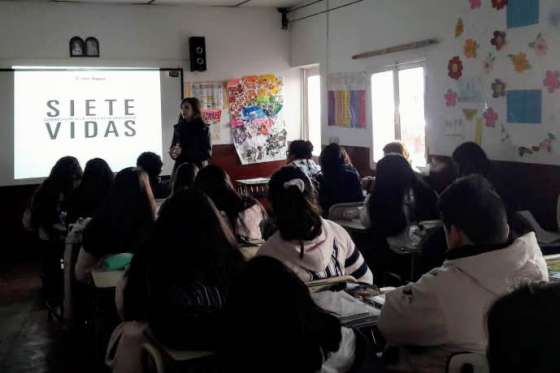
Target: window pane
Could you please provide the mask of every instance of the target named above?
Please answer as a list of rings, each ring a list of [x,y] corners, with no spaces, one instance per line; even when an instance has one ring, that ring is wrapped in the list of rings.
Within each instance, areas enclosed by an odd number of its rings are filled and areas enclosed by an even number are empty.
[[[386,144],[395,140],[395,113],[394,96],[393,71],[386,71],[379,73],[373,74],[371,78],[372,104],[372,120],[373,132],[374,154],[374,161],[377,162],[383,157],[383,148]]]
[[[307,103],[308,123],[308,137],[314,148],[313,155],[318,156],[321,151],[321,107],[320,84],[320,75],[314,75],[307,78]]]
[[[424,101],[424,68],[418,67],[399,71],[400,122],[401,128],[401,140],[405,145],[409,151],[412,164],[419,167],[426,166],[426,159]]]

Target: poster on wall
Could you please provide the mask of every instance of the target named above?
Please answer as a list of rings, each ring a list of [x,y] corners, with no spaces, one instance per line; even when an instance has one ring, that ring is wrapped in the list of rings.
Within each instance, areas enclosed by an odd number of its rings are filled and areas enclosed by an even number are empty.
[[[199,99],[201,104],[202,117],[204,122],[210,125],[211,138],[214,143],[223,141],[223,134],[227,121],[224,114],[226,109],[225,104],[225,83],[220,81],[215,81],[213,82],[194,82],[188,83],[188,87],[185,88],[185,97],[193,96]]]
[[[368,82],[366,73],[361,72],[355,73],[334,73],[328,74],[327,80],[328,98],[328,125],[350,128],[366,128],[366,95]]]
[[[450,29],[449,52],[441,62],[439,73],[441,77],[439,115],[441,126],[440,136],[446,136],[438,143],[453,143],[457,137],[458,127],[454,125],[462,118],[467,135],[464,141],[477,141],[494,159],[556,164],[560,156],[560,143],[556,140],[560,134],[558,100],[560,96],[560,49],[554,47],[560,44],[560,36],[554,21],[556,12],[551,2],[540,0],[519,0],[477,2],[478,6],[469,8],[466,2],[464,12],[456,15],[461,17],[460,26],[455,20]]]
[[[286,159],[287,146],[287,132],[281,116],[283,107],[282,86],[282,80],[274,74],[255,76],[247,76],[240,79],[228,81],[226,86],[228,101],[230,109],[230,122],[234,146],[243,165]]]

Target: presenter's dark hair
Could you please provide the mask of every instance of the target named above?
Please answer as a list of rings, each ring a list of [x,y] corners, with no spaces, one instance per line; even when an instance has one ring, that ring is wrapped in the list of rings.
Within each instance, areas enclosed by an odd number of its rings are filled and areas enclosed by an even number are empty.
[[[200,118],[202,117],[201,110],[201,104],[198,98],[194,97],[187,97],[182,100],[180,107],[181,105],[181,107],[186,103],[187,103],[191,106],[193,113],[193,118]]]

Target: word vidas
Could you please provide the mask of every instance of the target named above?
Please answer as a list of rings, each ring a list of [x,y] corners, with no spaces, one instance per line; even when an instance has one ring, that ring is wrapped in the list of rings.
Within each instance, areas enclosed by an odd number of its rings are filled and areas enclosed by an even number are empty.
[[[136,135],[136,125],[134,109],[134,99],[107,99],[103,100],[87,99],[82,102],[72,99],[65,102],[55,99],[46,101],[47,110],[45,120],[46,129],[51,140],[55,140],[61,135],[61,131],[68,131],[69,138],[73,139],[83,132],[84,138],[94,138],[99,136],[106,137],[119,137],[121,136],[132,137]]]

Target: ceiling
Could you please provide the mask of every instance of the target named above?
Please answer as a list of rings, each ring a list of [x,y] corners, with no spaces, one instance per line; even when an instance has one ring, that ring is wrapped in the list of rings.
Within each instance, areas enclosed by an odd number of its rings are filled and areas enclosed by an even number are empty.
[[[44,2],[48,1],[63,2],[94,3],[109,3],[132,4],[142,4],[163,5],[167,5],[171,4],[176,5],[192,5],[203,6],[226,7],[273,7],[277,8],[282,7],[290,7],[302,2],[302,0],[10,0],[13,1],[37,1]]]

